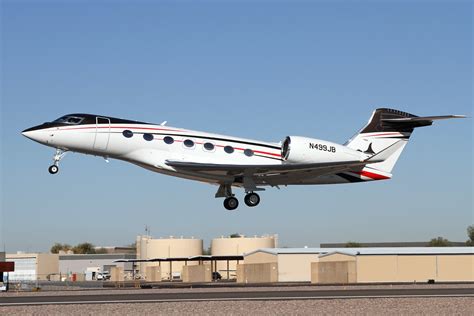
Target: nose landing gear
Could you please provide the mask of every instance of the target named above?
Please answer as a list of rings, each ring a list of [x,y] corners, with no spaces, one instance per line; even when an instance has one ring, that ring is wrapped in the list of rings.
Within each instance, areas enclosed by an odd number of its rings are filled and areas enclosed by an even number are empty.
[[[53,165],[51,165],[48,169],[48,170],[50,174],[54,174],[58,173],[59,169],[59,161],[63,158],[66,153],[66,151],[58,148],[57,150],[56,148],[56,152],[53,158]]]

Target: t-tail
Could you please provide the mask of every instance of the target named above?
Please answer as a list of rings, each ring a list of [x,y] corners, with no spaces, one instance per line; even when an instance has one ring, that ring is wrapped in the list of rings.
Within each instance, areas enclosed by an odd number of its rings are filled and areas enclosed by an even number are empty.
[[[392,177],[392,171],[396,163],[415,128],[433,125],[433,121],[438,120],[456,118],[463,118],[466,116],[460,115],[431,116],[421,117],[394,109],[380,108],[374,111],[366,126],[361,129],[359,133],[352,137],[345,145],[350,148],[364,153],[370,155],[376,155],[373,157],[384,155],[383,161],[366,165],[362,170],[353,173],[358,175],[359,181],[388,179]]]

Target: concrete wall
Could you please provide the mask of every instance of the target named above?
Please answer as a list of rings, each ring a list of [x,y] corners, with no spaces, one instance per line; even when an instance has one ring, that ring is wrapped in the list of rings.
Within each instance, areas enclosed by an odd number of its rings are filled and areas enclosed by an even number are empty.
[[[151,282],[161,282],[161,274],[160,267],[152,266],[150,266],[146,268],[146,281]]]
[[[237,265],[237,283],[263,283],[278,282],[278,263],[256,263],[254,264],[241,264]]]
[[[397,274],[397,255],[386,255],[384,256],[357,256],[357,282],[397,282],[398,279]]]
[[[52,274],[59,274],[59,255],[57,254],[38,254],[37,258],[38,270],[37,269],[39,277],[40,275],[40,280],[47,280],[48,276]]]
[[[211,264],[205,264],[203,265],[193,265],[183,266],[182,274],[182,278],[183,282],[212,282]]]
[[[474,281],[474,255],[454,255],[456,256],[439,255],[437,258],[437,281]]]
[[[430,279],[436,279],[436,256],[429,255],[421,256],[414,255],[410,256],[402,256],[398,255],[397,258],[397,265],[398,269],[397,274],[397,282],[426,282]]]
[[[125,281],[124,280],[124,272],[123,268],[117,267],[112,267],[110,272],[111,276],[110,281],[119,282]]]
[[[278,282],[288,282],[311,281],[311,262],[318,261],[318,254],[278,254]]]
[[[356,283],[357,280],[356,275],[356,264],[355,260],[349,261],[332,261],[325,262],[315,262],[311,263],[311,283],[328,284],[332,284],[334,283],[339,284]]]

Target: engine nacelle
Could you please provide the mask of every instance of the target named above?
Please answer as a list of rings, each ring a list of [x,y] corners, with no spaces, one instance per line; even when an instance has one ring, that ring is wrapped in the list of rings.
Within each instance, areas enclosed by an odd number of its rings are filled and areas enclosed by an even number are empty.
[[[345,146],[322,140],[296,136],[287,136],[283,142],[282,147],[282,158],[289,163],[316,163],[336,161],[351,161],[358,160],[363,158],[360,153]]]

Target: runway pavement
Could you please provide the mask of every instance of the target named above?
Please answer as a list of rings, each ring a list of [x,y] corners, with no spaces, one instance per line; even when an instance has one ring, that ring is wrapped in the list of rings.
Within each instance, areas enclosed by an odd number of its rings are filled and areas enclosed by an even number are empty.
[[[345,289],[327,290],[323,289],[307,290],[304,291],[287,289],[279,291],[246,291],[208,292],[204,291],[194,292],[189,292],[163,293],[158,292],[150,293],[130,293],[126,294],[120,293],[95,294],[71,295],[60,294],[51,296],[0,296],[0,306],[42,305],[59,304],[94,304],[117,303],[139,303],[172,302],[215,301],[288,300],[344,299],[359,298],[387,298],[428,297],[474,297],[474,288],[420,288],[418,289]]]

